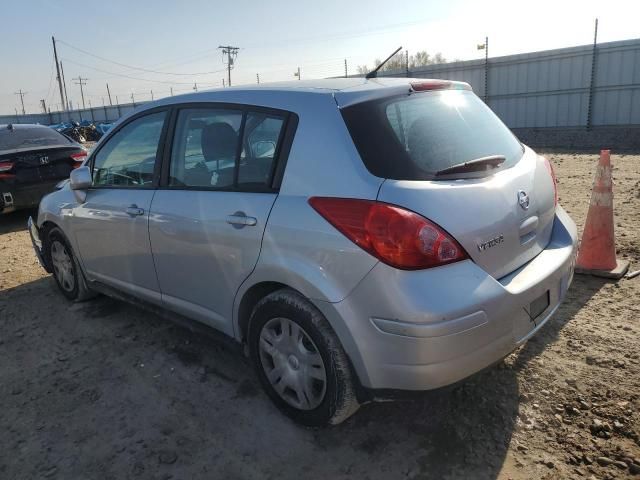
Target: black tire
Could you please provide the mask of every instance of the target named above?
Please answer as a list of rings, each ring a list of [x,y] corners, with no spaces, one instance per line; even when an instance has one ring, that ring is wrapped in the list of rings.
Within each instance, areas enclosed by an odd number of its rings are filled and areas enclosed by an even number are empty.
[[[57,227],[53,227],[46,232],[46,240],[44,246],[44,253],[47,263],[52,267],[54,280],[62,293],[67,299],[77,302],[88,300],[96,295],[88,286],[86,280],[76,257],[70,245],[63,232]],[[62,251],[70,257],[70,263],[67,271],[70,276],[65,278],[59,269],[54,264],[53,256],[56,249],[60,249],[60,245],[63,249]],[[72,278],[72,283],[68,280]]]
[[[296,422],[308,426],[317,427],[339,424],[356,412],[359,406],[356,396],[353,375],[348,358],[338,338],[320,311],[299,293],[290,289],[283,289],[267,295],[255,306],[250,319],[248,338],[250,354],[260,381],[267,394],[279,409]],[[323,384],[323,398],[317,407],[310,409],[297,408],[284,399],[274,388],[268,378],[263,365],[264,352],[260,350],[260,337],[264,327],[272,320],[282,318],[298,325],[309,338],[322,359],[326,380]]]

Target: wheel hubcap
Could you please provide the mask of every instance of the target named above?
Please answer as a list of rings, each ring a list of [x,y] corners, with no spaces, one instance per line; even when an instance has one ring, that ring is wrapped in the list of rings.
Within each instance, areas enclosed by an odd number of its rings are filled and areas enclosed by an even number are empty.
[[[324,398],[326,390],[326,373],[324,363],[316,346],[304,329],[294,322],[285,318],[275,318],[270,320],[264,325],[260,334],[259,345],[259,351],[262,368],[268,380],[278,395],[290,405],[301,410],[310,410],[316,408]]]
[[[75,285],[75,280],[72,260],[65,246],[57,240],[53,240],[51,247],[51,257],[55,276],[59,283],[65,291],[69,292],[73,290]]]

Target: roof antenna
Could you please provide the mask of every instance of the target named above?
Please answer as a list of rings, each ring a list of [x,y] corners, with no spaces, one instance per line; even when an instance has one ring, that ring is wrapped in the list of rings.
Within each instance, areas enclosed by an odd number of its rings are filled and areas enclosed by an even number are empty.
[[[373,70],[365,75],[365,79],[377,78],[377,74],[380,69],[395,55],[402,49],[402,46],[400,46],[390,55],[383,61]]]

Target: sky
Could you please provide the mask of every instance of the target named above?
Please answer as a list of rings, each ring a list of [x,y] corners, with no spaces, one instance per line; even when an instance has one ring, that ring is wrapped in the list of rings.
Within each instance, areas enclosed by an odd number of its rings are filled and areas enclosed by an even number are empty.
[[[404,0],[396,4],[387,0],[326,0],[322,2],[302,0],[236,1],[174,0],[99,1],[73,0],[0,0],[0,60],[3,66],[0,76],[0,115],[21,111],[20,97],[14,93],[23,90],[26,113],[41,112],[40,99],[53,110],[59,109],[61,101],[56,79],[51,36],[55,36],[69,96],[74,105],[82,103],[77,77],[87,78],[84,90],[86,107],[109,103],[106,87],[108,82],[113,102],[143,101],[161,97],[193,90],[195,82],[198,89],[221,87],[227,69],[218,45],[230,45],[240,47],[231,75],[233,85],[261,82],[292,80],[299,66],[302,80],[343,75],[346,61],[349,74],[356,73],[359,65],[372,66],[375,58],[384,58],[400,45],[412,53],[423,49],[432,54],[439,52],[447,59],[474,60],[485,56],[477,47],[488,36],[490,57],[593,43],[594,18],[599,18],[598,42],[640,38],[640,0],[581,1],[543,0],[534,1]]]

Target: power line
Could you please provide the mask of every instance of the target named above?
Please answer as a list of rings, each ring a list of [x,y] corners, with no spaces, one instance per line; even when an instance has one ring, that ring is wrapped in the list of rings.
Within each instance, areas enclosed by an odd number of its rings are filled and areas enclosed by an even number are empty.
[[[50,78],[49,82],[46,97],[45,95],[45,100],[48,101],[50,96],[52,83],[53,79],[53,71],[54,65],[52,61],[51,68]]]
[[[73,49],[90,56],[97,58],[106,62],[112,63],[129,69],[141,71],[145,72],[165,75],[188,76],[192,76],[205,75],[218,73],[224,70],[204,72],[188,73],[166,72],[153,70],[140,67],[136,67],[112,60],[106,58],[92,53],[82,49],[74,46],[62,40],[58,40],[59,43],[62,43]]]
[[[147,79],[109,71],[70,60],[65,58],[64,60],[73,64],[86,68],[111,75],[135,80],[166,84],[173,85],[193,85],[189,82],[178,82],[158,80]],[[202,84],[205,85],[209,85],[214,86],[214,84]]]

